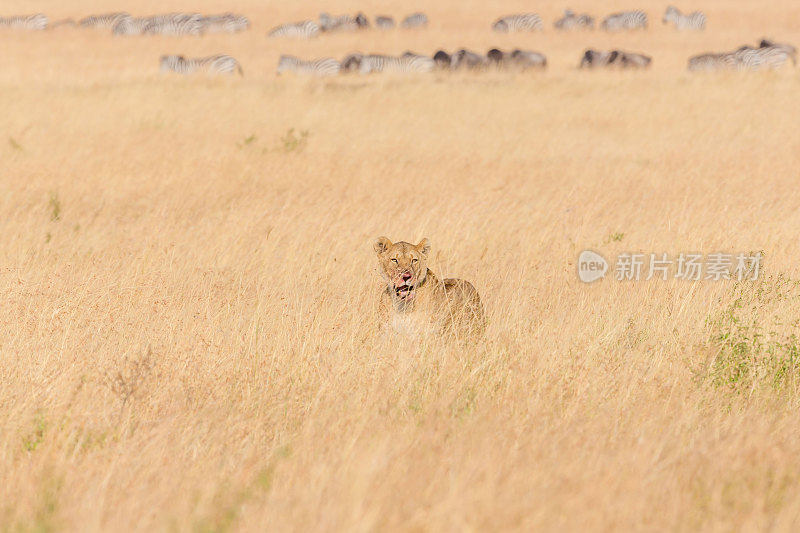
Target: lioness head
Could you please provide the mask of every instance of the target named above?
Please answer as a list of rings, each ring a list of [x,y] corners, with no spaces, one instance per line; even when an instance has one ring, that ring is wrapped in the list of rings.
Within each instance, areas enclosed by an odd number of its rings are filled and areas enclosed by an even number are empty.
[[[428,240],[424,238],[416,245],[405,242],[392,243],[387,237],[379,237],[373,245],[378,257],[382,274],[397,297],[404,299],[410,299],[414,297],[416,290],[425,280],[427,274],[428,254],[431,248]]]

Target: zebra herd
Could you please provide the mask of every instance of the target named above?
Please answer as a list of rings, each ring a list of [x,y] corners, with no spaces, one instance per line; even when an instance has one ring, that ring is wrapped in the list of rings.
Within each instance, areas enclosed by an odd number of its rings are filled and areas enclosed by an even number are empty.
[[[485,56],[463,48],[451,54],[443,50],[437,51],[432,57],[406,52],[400,56],[374,55],[356,53],[350,54],[340,61],[330,58],[303,60],[293,56],[282,55],[278,63],[277,74],[292,73],[311,76],[328,76],[354,72],[365,74],[380,72],[405,73],[425,73],[434,71],[483,70],[491,68],[506,68],[520,70],[536,69],[541,70],[547,67],[547,58],[539,52],[516,49],[507,53],[494,47]],[[717,54],[704,54],[690,58],[688,70],[692,71],[728,69],[733,70],[753,70],[780,67],[790,59],[796,65],[797,49],[789,44],[762,39],[757,47],[743,46],[732,52]],[[630,69],[646,69],[652,64],[652,58],[641,53],[618,50],[602,51],[587,49],[582,55],[578,68],[583,69],[609,68]]]
[[[231,13],[227,13],[212,15],[204,15],[197,13],[173,13],[144,17],[133,17],[126,13],[112,13],[105,15],[89,17],[78,22],[81,27],[96,27],[105,28],[110,27],[112,35],[171,35],[175,36],[188,35],[200,36],[209,33],[235,33],[247,30],[251,26],[248,18],[243,15]]]
[[[643,54],[617,50],[607,51],[598,51],[593,49],[589,49],[585,51],[578,68],[616,67],[637,69],[649,67],[652,58]]]
[[[268,33],[268,37],[285,37],[307,39],[316,37],[322,33],[330,33],[366,29],[370,27],[369,18],[360,12],[353,16],[349,15],[332,16],[327,13],[321,13],[317,21],[309,20],[283,24],[273,28]],[[416,12],[405,17],[400,24],[401,28],[409,29],[426,27],[428,23],[428,17],[424,13]],[[391,16],[380,15],[375,18],[375,26],[382,30],[389,30],[396,27],[396,22]]]
[[[325,77],[348,73],[370,74],[383,72],[400,74],[417,73],[427,73],[435,71],[479,71],[491,69],[507,69],[521,71],[531,69],[542,70],[547,67],[547,60],[544,54],[533,51],[516,49],[509,52],[494,48],[483,55],[467,49],[460,49],[452,53],[440,50],[430,57],[408,51],[399,56],[353,53],[346,56],[340,61],[330,57],[312,60],[303,60],[293,56],[285,55],[281,56],[277,68],[277,74],[293,73],[299,75]]]
[[[16,29],[37,30],[45,30],[47,27],[49,22],[48,17],[43,14],[36,14],[30,15],[4,17],[0,17],[0,27]]]
[[[489,68],[508,68],[520,70],[547,68],[547,59],[542,53],[517,49],[507,52],[494,48],[483,55],[464,48],[451,53],[440,49],[431,57],[408,52],[399,56],[353,53],[340,60],[326,58],[308,61],[287,55],[280,56],[277,74],[292,73],[316,76],[327,76],[352,72],[366,74],[379,72],[418,73],[437,71],[479,70]],[[113,35],[203,35],[207,33],[236,33],[250,29],[250,21],[245,15],[231,13],[205,15],[194,13],[170,13],[137,18],[124,11],[86,16],[78,21],[64,19],[51,23],[45,14],[0,17],[0,28],[39,30],[65,25],[87,28],[110,29]],[[771,69],[781,67],[789,61],[797,65],[797,49],[789,44],[762,39],[756,47],[746,45],[729,52],[703,54],[691,57],[688,62],[688,71]],[[332,15],[322,12],[317,19],[281,25],[270,30],[268,36],[309,38],[325,33],[361,30],[372,26],[364,12],[353,15]],[[238,60],[226,55],[192,58],[179,55],[165,55],[160,58],[160,72],[227,74],[244,72]],[[619,50],[601,51],[587,49],[581,59],[578,67],[591,69],[599,67],[640,69],[649,67],[653,59],[643,54]],[[492,23],[491,30],[500,33],[541,31],[545,27],[541,17],[533,12],[502,16]],[[609,14],[602,21],[599,28],[608,31],[647,29],[648,15],[639,9]],[[684,14],[674,6],[668,6],[662,18],[663,24],[672,24],[677,30],[704,30],[707,21],[705,13],[698,11]],[[563,16],[552,24],[558,30],[595,29],[595,18],[588,14],[565,10]],[[428,18],[423,12],[415,12],[402,19],[399,24],[400,28],[422,28],[427,26]],[[375,27],[386,30],[399,26],[390,15],[379,15],[373,21]]]
[[[532,31],[539,31],[544,29],[544,24],[540,16],[535,13],[526,13],[504,16],[496,20],[491,26],[494,31],[502,33]],[[631,10],[610,14],[603,19],[600,26],[602,30],[611,31],[647,29],[648,19],[647,14],[640,10]],[[662,20],[664,24],[672,23],[677,30],[704,30],[706,22],[706,15],[699,11],[684,15],[680,10],[673,6],[668,6]],[[577,14],[568,8],[561,17],[553,23],[555,30],[595,29],[595,18],[588,14]]]
[[[113,35],[141,35],[148,34],[171,35],[202,35],[206,33],[234,33],[246,30],[251,26],[248,18],[242,15],[231,13],[204,15],[197,13],[172,13],[143,17],[134,17],[126,12],[113,12],[88,16],[76,22],[72,19],[64,19],[50,23],[46,15],[42,14],[8,17],[0,17],[0,27],[34,30],[43,30],[60,26],[75,26],[81,28],[89,28],[110,29]]]
[[[743,70],[755,70],[780,68],[790,59],[793,65],[797,65],[797,49],[790,44],[774,42],[763,38],[757,47],[743,46],[731,52],[701,54],[690,58],[688,64],[688,71]]]
[[[292,73],[311,76],[331,76],[343,73],[353,73],[368,74],[378,72],[409,73],[425,73],[435,71],[478,71],[490,69],[508,69],[522,71],[531,69],[544,70],[547,66],[547,57],[539,52],[517,49],[507,52],[494,47],[484,55],[465,49],[461,49],[451,54],[443,50],[439,50],[431,57],[419,55],[412,52],[406,52],[401,56],[367,55],[356,53],[348,55],[341,61],[330,58],[305,61],[293,56],[281,55],[276,74]],[[583,69],[589,69],[605,67],[640,69],[648,67],[653,59],[643,54],[618,50],[606,51],[598,51],[589,48],[584,53],[578,66]]]

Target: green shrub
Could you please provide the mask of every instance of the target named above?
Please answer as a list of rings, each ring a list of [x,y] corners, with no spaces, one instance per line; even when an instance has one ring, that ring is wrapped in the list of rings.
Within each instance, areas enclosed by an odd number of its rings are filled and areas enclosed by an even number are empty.
[[[764,278],[756,282],[736,283],[731,300],[719,314],[709,319],[712,333],[711,342],[717,352],[710,364],[709,372],[712,383],[718,387],[725,387],[739,391],[765,386],[778,390],[794,388],[800,377],[800,342],[797,335],[800,324],[800,282],[781,276]]]

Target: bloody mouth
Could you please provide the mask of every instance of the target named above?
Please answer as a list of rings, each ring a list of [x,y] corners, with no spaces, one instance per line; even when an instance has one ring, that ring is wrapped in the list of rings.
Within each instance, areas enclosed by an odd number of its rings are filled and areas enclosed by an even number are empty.
[[[394,288],[396,295],[402,299],[407,299],[414,296],[415,289],[414,285],[409,281],[403,281],[398,284],[395,284]]]

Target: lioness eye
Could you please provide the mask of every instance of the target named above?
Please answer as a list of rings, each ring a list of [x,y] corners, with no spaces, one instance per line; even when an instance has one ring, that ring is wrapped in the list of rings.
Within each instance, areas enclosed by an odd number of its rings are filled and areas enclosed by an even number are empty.
[[[413,258],[412,261],[412,263],[414,263],[418,262],[418,259],[417,258]]]
[[[391,261],[395,263],[398,263],[398,260],[396,258],[392,258]]]

